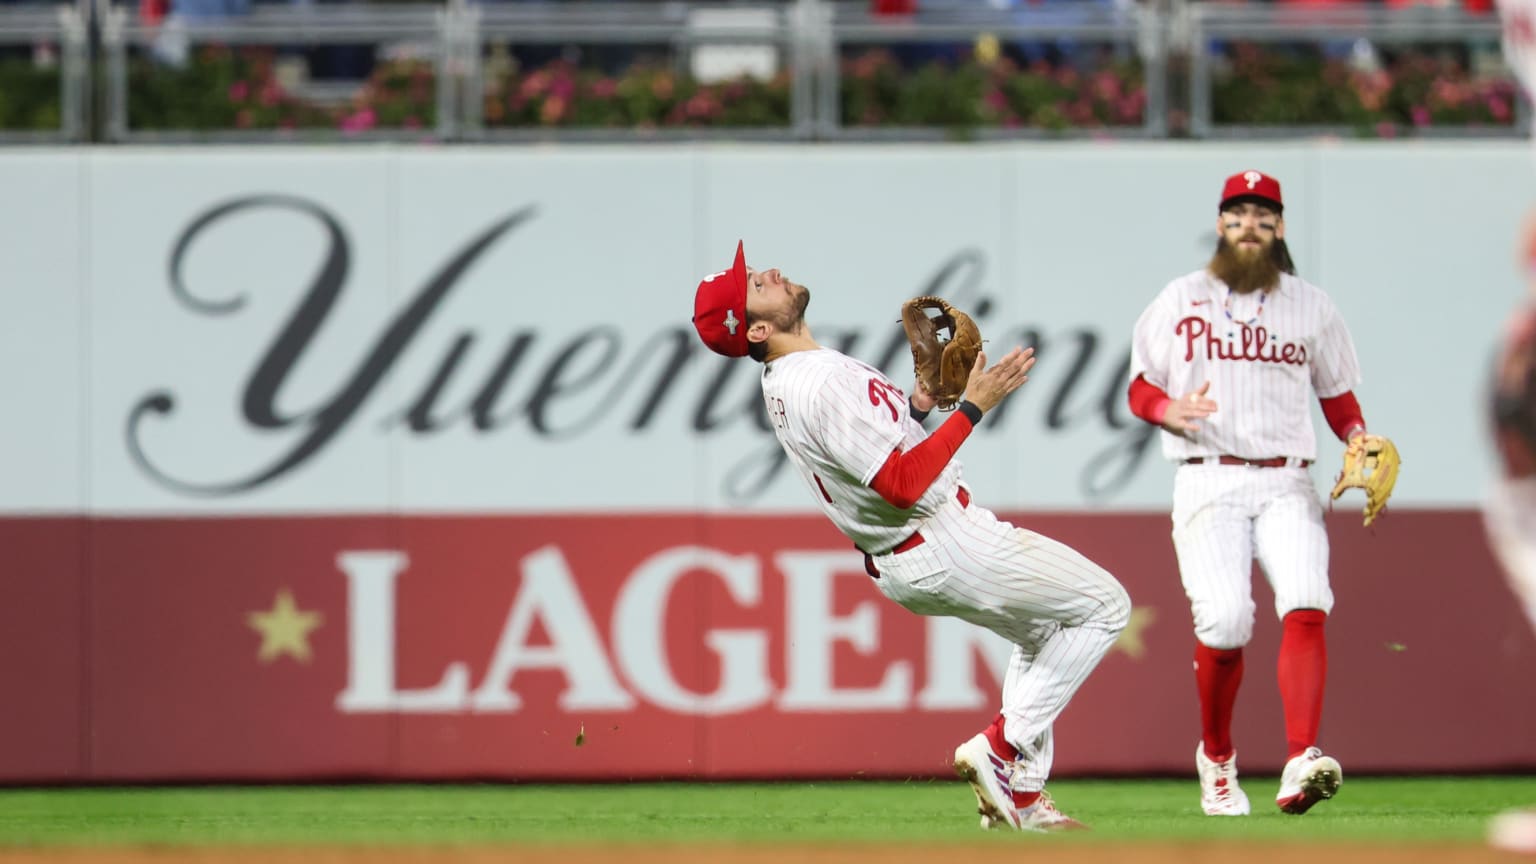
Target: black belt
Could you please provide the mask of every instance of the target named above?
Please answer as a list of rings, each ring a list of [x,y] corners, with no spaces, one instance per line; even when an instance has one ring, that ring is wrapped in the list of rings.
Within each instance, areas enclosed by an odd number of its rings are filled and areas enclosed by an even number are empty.
[[[1242,465],[1252,467],[1271,468],[1291,466],[1292,462],[1291,457],[1276,457],[1264,459],[1249,459],[1227,455],[1198,457],[1187,458],[1181,461],[1186,465],[1200,464]],[[1313,460],[1300,460],[1294,463],[1298,467],[1307,467],[1311,465]]]
[[[910,550],[926,542],[921,532],[917,531],[895,545],[887,552],[881,554],[899,554]],[[865,570],[872,578],[879,579],[879,574],[873,563],[873,553],[864,552]],[[958,487],[956,498],[963,508],[967,508],[972,498],[965,487]]]

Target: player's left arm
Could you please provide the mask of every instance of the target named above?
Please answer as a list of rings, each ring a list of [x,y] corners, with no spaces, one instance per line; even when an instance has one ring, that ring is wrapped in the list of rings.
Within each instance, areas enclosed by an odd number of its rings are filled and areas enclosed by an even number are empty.
[[[1384,509],[1394,490],[1400,462],[1395,444],[1384,436],[1367,432],[1362,413],[1353,392],[1360,380],[1360,371],[1352,339],[1340,316],[1330,302],[1325,307],[1325,320],[1313,345],[1312,382],[1331,428],[1346,444],[1342,469],[1329,496],[1336,501],[1349,488],[1360,488],[1365,492],[1364,523],[1368,527]]]
[[[961,402],[951,416],[929,436],[908,450],[895,447],[867,485],[889,503],[901,509],[913,508],[941,474],[984,415],[984,406],[991,407],[1027,380],[1027,373],[1034,363],[1033,349],[1020,350],[1016,348],[991,368],[985,368],[986,356],[984,352],[977,355],[968,384],[966,396],[975,396],[976,402],[969,398]]]
[[[1313,351],[1310,366],[1311,382],[1329,426],[1339,440],[1348,443],[1367,432],[1361,408],[1353,390],[1361,383],[1360,366],[1351,335],[1336,307],[1325,298],[1323,313],[1324,319],[1312,346]]]
[[[1319,397],[1319,403],[1330,428],[1339,439],[1347,444],[1367,432],[1366,424],[1358,401],[1352,391],[1347,390],[1342,393],[1331,397]]]
[[[908,400],[909,412],[910,417],[919,423],[923,423],[937,404],[937,400],[924,389],[920,381],[914,381],[913,388]]]

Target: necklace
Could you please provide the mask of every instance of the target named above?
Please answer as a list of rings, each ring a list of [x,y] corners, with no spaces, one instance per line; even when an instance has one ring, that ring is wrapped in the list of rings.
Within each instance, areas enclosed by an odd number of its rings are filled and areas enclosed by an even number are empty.
[[[1245,321],[1237,322],[1232,313],[1232,290],[1228,286],[1223,305],[1223,311],[1229,321],[1235,323],[1240,323],[1246,326],[1254,324],[1262,316],[1264,309],[1264,303],[1268,292],[1263,290],[1259,291],[1258,309],[1253,317]]]

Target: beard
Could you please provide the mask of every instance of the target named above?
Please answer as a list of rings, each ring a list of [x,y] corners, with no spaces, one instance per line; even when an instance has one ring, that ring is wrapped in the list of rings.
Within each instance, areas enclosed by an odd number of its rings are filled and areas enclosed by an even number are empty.
[[[1218,246],[1208,266],[1211,273],[1226,284],[1234,293],[1247,294],[1257,290],[1267,290],[1276,286],[1283,270],[1277,252],[1279,244],[1284,242],[1276,238],[1268,245],[1256,251],[1246,252],[1233,245],[1224,236],[1219,238]]]
[[[805,315],[810,299],[809,291],[803,286],[791,282],[791,305],[777,314],[766,318],[779,331],[789,333],[798,333],[803,329],[805,321]]]

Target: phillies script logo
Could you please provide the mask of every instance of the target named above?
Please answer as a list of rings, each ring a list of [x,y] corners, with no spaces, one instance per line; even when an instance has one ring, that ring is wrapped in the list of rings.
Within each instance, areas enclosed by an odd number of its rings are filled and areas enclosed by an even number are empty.
[[[138,468],[163,487],[189,496],[226,497],[247,493],[303,468],[355,424],[370,423],[419,438],[457,426],[487,437],[516,427],[538,439],[570,441],[595,432],[637,437],[647,433],[680,437],[739,436],[736,426],[748,424],[761,444],[739,464],[725,467],[726,498],[744,502],[759,497],[784,471],[787,459],[774,438],[757,383],[758,365],[716,357],[701,346],[684,314],[676,325],[647,334],[596,319],[574,334],[550,335],[538,302],[510,303],[506,319],[465,321],[453,337],[425,345],[423,331],[463,279],[492,248],[509,243],[539,215],[533,204],[514,210],[445,253],[443,262],[375,333],[341,333],[326,324],[347,291],[355,254],[341,219],[311,199],[277,194],[241,197],[217,205],[194,218],[176,238],[167,269],[172,297],[190,313],[214,319],[240,315],[247,300],[212,284],[189,284],[187,259],[202,243],[258,247],[264,238],[239,217],[257,211],[316,222],[325,239],[320,262],[306,285],[270,285],[273,291],[298,291],[298,300],[239,383],[232,380],[245,433],[282,446],[257,464],[224,464],[217,469],[150,444],[155,425],[177,422],[178,394],[168,386],[140,396],[126,421],[126,448]],[[1088,499],[1106,498],[1131,480],[1157,430],[1129,415],[1124,395],[1130,348],[1088,326],[1050,334],[1037,327],[991,323],[992,345],[1030,344],[1063,375],[1054,388],[1034,387],[991,411],[981,431],[995,434],[1035,405],[1048,432],[1065,434],[1094,424],[1114,432],[1114,442],[1082,466],[1081,487]],[[910,353],[903,331],[893,320],[874,331],[817,326],[821,343],[863,359],[900,381],[910,380]],[[907,293],[943,295],[969,307],[982,322],[993,304],[979,292],[985,256],[970,249],[957,251]],[[418,380],[390,380],[404,351],[438,355],[435,369]],[[353,363],[315,371],[320,339],[339,340],[357,355]],[[330,387],[290,383],[301,366],[308,376],[331,375]],[[474,372],[468,359],[475,348],[497,353],[495,361]],[[510,285],[509,295],[528,301],[551,286]],[[304,405],[292,397],[278,400],[284,389],[327,394]],[[673,304],[686,310],[686,296]]]
[[[1191,316],[1183,319],[1176,325],[1175,332],[1184,338],[1186,346],[1184,359],[1187,363],[1199,352],[1209,360],[1233,360],[1304,365],[1308,361],[1305,345],[1290,342],[1276,343],[1264,326],[1251,327],[1246,324],[1238,324],[1239,330],[1225,340],[1219,338],[1205,319]]]

